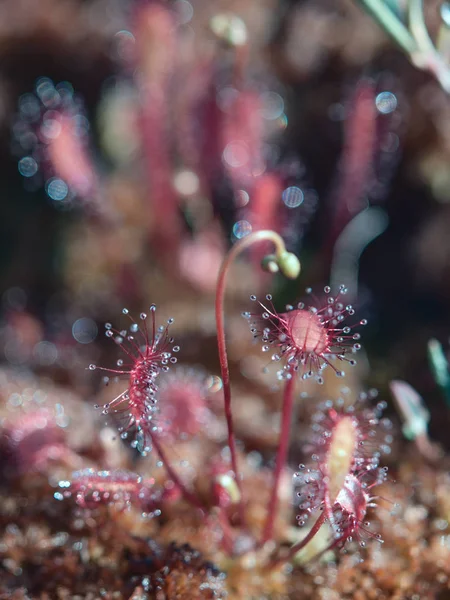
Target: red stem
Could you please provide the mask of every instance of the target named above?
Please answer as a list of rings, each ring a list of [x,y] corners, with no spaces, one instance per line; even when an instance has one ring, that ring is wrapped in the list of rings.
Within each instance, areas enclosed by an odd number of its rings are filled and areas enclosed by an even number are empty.
[[[231,265],[234,260],[242,251],[250,246],[255,242],[268,240],[273,242],[276,247],[277,254],[280,254],[285,251],[284,243],[281,237],[273,231],[267,230],[263,230],[248,235],[237,242],[231,249],[223,262],[219,273],[216,291],[216,297],[215,304],[218,350],[224,394],[224,409],[226,418],[228,433],[228,445],[230,449],[231,462],[237,487],[240,495],[238,507],[241,523],[245,525],[245,514],[242,485],[238,469],[238,465],[231,405],[231,397],[230,378],[226,344],[224,320],[224,300],[226,284],[226,277]]]
[[[276,567],[281,564],[287,562],[291,559],[302,549],[309,543],[318,532],[324,522],[325,518],[325,510],[320,515],[311,529],[307,535],[300,541],[292,546],[289,551],[285,556],[275,559],[271,562],[269,566],[271,569]],[[336,544],[335,540],[331,546],[326,549],[325,551],[332,548]]]
[[[231,251],[227,259],[225,259],[220,272],[216,292],[216,300],[215,304],[219,358],[220,363],[224,394],[224,408],[227,425],[228,435],[228,444],[230,451],[232,467],[239,492],[239,503],[238,507],[241,523],[245,524],[245,514],[243,498],[242,483],[239,475],[236,448],[233,421],[231,406],[231,394],[229,369],[226,346],[224,323],[224,309],[223,305],[227,270],[231,261],[229,260],[232,253]]]
[[[189,491],[179,476],[173,468],[170,463],[165,452],[160,444],[156,435],[150,434],[151,441],[157,452],[169,476],[173,482],[180,490],[185,499],[196,508],[205,513],[206,509],[196,495]]]
[[[291,369],[289,372],[290,377],[286,382],[283,399],[282,416],[278,447],[271,494],[267,508],[267,515],[262,537],[261,542],[262,546],[272,537],[277,507],[279,499],[278,493],[281,475],[286,462],[289,444],[291,420],[292,416],[295,382],[294,374]]]

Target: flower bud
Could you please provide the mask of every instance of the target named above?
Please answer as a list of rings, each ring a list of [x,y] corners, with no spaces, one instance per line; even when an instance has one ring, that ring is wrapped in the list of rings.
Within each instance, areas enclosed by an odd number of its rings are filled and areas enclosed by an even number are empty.
[[[285,276],[291,279],[296,279],[299,274],[301,269],[301,265],[299,260],[293,253],[285,251],[278,258],[277,262],[280,269]]]

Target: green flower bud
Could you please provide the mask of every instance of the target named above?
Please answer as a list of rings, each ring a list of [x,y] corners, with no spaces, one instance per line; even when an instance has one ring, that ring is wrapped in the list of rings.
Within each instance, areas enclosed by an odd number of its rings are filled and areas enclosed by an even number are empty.
[[[301,265],[299,260],[293,253],[285,251],[278,258],[277,262],[280,269],[285,276],[291,279],[296,279],[300,273]]]

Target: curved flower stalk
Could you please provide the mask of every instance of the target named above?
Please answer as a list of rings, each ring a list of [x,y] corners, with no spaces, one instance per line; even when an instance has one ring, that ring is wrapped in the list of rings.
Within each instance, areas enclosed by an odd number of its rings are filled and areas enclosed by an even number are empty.
[[[226,282],[226,277],[231,265],[240,253],[257,242],[270,241],[275,245],[276,253],[267,257],[262,265],[270,272],[282,271],[285,276],[295,279],[300,271],[300,263],[296,256],[286,250],[283,239],[273,231],[263,230],[251,234],[243,238],[236,243],[225,258],[219,273],[216,291],[216,300],[215,304],[218,347],[224,393],[224,405],[228,431],[228,445],[230,450],[231,462],[240,497],[239,506],[241,522],[245,522],[244,507],[241,482],[238,469],[235,438],[231,406],[231,395],[230,378],[226,344],[224,318],[224,301]]]

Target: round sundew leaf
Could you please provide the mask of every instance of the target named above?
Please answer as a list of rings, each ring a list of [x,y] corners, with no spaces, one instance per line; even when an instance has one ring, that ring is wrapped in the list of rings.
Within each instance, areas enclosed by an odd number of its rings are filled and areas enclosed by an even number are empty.
[[[284,315],[288,325],[289,332],[296,346],[305,352],[319,355],[326,351],[329,342],[326,328],[322,324],[319,317],[315,314],[307,310],[295,310]]]

